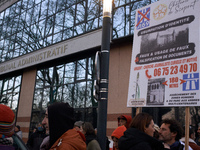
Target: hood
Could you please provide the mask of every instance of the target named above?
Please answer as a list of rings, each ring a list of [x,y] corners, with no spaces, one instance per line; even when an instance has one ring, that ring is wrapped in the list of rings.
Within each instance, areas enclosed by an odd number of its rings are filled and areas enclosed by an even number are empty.
[[[54,144],[51,148],[50,150],[86,150],[86,144],[83,140],[80,135],[76,130],[77,129],[71,129],[69,130],[62,135]]]
[[[48,107],[48,112],[49,128],[50,142],[50,146],[51,146],[55,143],[57,139],[63,135],[68,130],[73,128],[75,120],[74,119],[74,109],[71,107],[70,107],[68,103],[54,103]]]
[[[127,130],[125,126],[123,125],[124,126],[120,126],[114,130],[111,136],[112,137],[116,137],[118,139],[122,136],[123,136],[125,131]]]
[[[127,122],[126,127],[127,128],[129,128],[129,126],[132,120],[132,117],[129,115],[122,115],[118,117],[118,122],[119,124],[119,120],[122,119],[126,119]]]
[[[189,142],[196,144],[196,143],[193,139],[189,138]],[[182,137],[180,140],[180,141],[185,143],[185,137]]]
[[[128,129],[124,132],[124,136],[123,136],[119,139],[118,144],[119,149],[128,150],[133,147],[140,143],[148,143],[151,147],[155,147],[155,146],[159,148],[161,150],[163,147],[162,143],[154,138],[139,130],[134,128],[130,128]]]

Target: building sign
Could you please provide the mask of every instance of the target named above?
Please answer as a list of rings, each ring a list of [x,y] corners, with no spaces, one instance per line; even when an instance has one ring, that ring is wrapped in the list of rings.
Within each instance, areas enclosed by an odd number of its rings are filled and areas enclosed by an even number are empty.
[[[199,41],[200,18],[199,16],[200,0],[168,0],[166,1],[160,1],[136,10],[134,37],[133,46],[131,67],[127,105],[129,107],[156,107],[189,106],[200,106],[199,75]]]
[[[89,33],[61,42],[58,44],[53,45],[39,50],[37,50],[28,54],[18,57],[2,63],[0,63],[0,75],[7,74],[5,73],[10,73],[17,70],[22,69],[24,69],[33,66],[49,61],[53,60],[58,59],[65,56],[79,52],[92,48],[97,47],[101,45],[101,38],[102,30],[100,29]]]
[[[0,12],[1,12],[16,2],[20,0],[0,0]]]

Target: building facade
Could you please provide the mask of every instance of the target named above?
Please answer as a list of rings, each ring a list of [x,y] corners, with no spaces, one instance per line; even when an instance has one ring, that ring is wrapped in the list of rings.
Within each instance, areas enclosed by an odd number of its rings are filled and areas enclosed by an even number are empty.
[[[95,75],[94,63],[95,59],[95,53],[101,49],[102,19],[102,0],[4,0],[0,2],[0,98],[0,102],[9,106],[16,113],[16,124],[21,126],[23,134],[23,140],[26,142],[34,126],[38,123],[42,121],[45,111],[48,105],[56,101],[68,102],[75,110],[75,114],[76,120],[91,121],[96,128],[97,124],[98,103],[94,98],[93,94]],[[135,13],[136,9],[152,3],[158,0],[113,0],[111,40],[109,75],[108,109],[107,120],[107,135],[110,136],[112,132],[117,126],[117,117],[122,114],[135,115],[135,108],[127,108],[127,99],[130,69],[134,29]],[[163,116],[180,117],[184,118],[183,110],[176,108],[143,108],[143,111],[148,112],[154,116],[155,122],[159,124]],[[194,116],[200,111],[198,107],[194,107],[191,112]],[[192,123],[199,121],[199,116],[192,118]]]

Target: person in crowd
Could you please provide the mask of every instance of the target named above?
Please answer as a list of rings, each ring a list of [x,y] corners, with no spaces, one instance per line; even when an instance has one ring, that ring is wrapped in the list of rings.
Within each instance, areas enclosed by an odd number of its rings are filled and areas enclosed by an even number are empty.
[[[132,117],[128,115],[121,115],[117,118],[118,120],[118,126],[122,126],[123,125],[127,128],[129,128],[130,123],[132,119]]]
[[[153,137],[155,131],[154,126],[154,122],[152,118],[153,117],[146,113],[139,113],[133,118],[130,124],[130,128],[129,128],[125,131],[123,136],[119,139],[118,144],[119,150],[144,150],[142,149],[149,150],[160,150],[169,149],[169,145],[168,147],[166,144],[164,145],[158,140]]]
[[[194,127],[190,126],[189,127],[189,146],[194,150],[200,150],[200,146],[198,146],[194,140],[195,140],[195,131]],[[185,137],[182,137],[180,140],[181,141],[184,143],[185,143]],[[185,136],[185,132],[184,135]]]
[[[200,122],[198,125],[197,133],[197,137],[195,141],[197,144],[198,145],[200,146]]]
[[[118,145],[118,141],[120,137],[124,135],[124,132],[128,129],[123,125],[118,127],[112,132],[111,137],[113,141],[113,150],[119,150]]]
[[[161,124],[161,126],[159,132],[159,140],[160,140],[169,145],[171,150],[183,150],[184,148],[184,143],[181,143],[179,140],[182,138],[183,134],[183,129],[181,125],[177,120],[173,119],[164,119]]]
[[[18,125],[16,125],[14,131],[15,129],[15,133],[22,139],[22,131],[20,130],[20,126]]]
[[[80,131],[80,129],[83,123],[83,121],[76,121],[74,124],[74,128],[78,131]]]
[[[39,150],[40,148],[40,146],[43,140],[46,136],[45,129],[41,123],[40,122],[37,126],[37,128],[35,132],[33,133],[32,133],[27,142],[27,146],[31,149],[29,150]]]
[[[67,103],[59,103],[57,102],[52,104],[47,108],[44,119],[43,119],[42,123],[49,132],[49,137],[44,139],[40,147],[40,149],[44,149],[46,148],[52,150],[86,150],[86,145],[80,134],[73,128],[74,126],[74,109]]]
[[[80,132],[81,131],[85,136],[86,140],[87,150],[101,150],[100,146],[97,140],[96,141],[96,136],[95,131],[92,124],[90,122],[86,122],[82,124]]]
[[[109,146],[110,142],[107,136],[106,137],[106,150],[110,150]],[[97,128],[93,129],[95,130],[95,134],[97,137]]]
[[[40,150],[49,150],[50,145],[49,140],[50,139],[49,136],[49,129],[48,125],[49,127],[48,122],[48,113],[46,109],[44,120],[43,118],[42,124],[44,127],[46,133],[46,137],[44,138],[40,146]]]
[[[0,150],[14,150],[16,149],[12,146],[13,144],[11,140],[13,138],[9,138],[14,134],[15,121],[15,117],[14,113],[8,106],[1,104],[0,105]]]

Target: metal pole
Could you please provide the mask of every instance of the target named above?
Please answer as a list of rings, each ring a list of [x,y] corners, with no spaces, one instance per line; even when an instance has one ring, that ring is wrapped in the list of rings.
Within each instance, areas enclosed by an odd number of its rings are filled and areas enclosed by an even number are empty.
[[[110,42],[110,35],[111,19],[111,15],[109,14],[103,16],[102,38],[101,52],[100,67],[100,98],[98,104],[98,109],[97,134],[97,138],[102,150],[106,150],[106,138],[107,140],[106,134],[107,116],[107,110],[108,92],[108,86],[109,68],[109,60]]]

